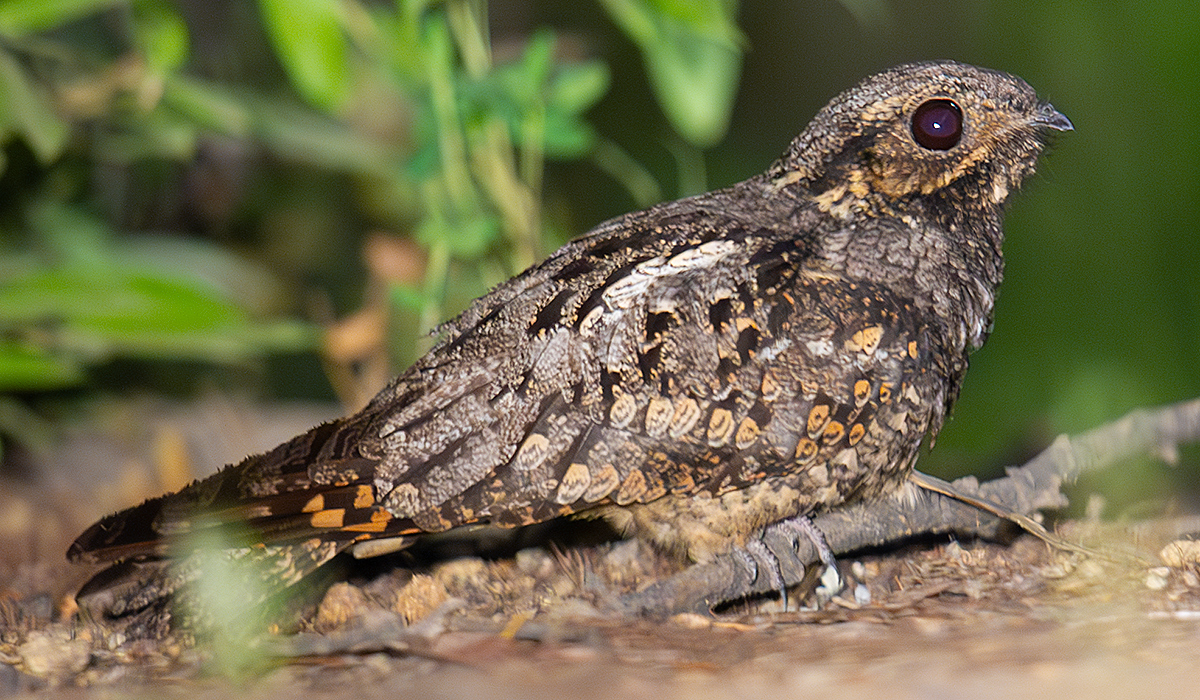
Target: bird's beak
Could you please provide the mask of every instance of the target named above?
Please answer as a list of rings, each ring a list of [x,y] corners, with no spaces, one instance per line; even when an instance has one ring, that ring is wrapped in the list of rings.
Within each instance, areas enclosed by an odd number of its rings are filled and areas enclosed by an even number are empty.
[[[1070,131],[1074,129],[1072,122],[1064,115],[1058,111],[1048,102],[1041,103],[1033,121],[1039,126],[1060,131]]]

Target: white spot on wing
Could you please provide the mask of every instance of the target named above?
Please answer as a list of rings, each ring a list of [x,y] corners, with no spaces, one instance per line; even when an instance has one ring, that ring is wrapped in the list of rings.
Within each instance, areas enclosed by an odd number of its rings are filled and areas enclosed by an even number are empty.
[[[659,278],[712,267],[737,249],[737,244],[731,241],[711,241],[697,247],[688,249],[668,259],[661,256],[656,256],[637,265],[628,275],[609,286],[604,292],[603,299],[608,308],[629,308],[645,295],[650,286]]]
[[[776,357],[787,350],[791,345],[791,338],[782,338],[776,343],[762,347],[758,353],[759,360],[765,363],[770,362]]]
[[[834,348],[832,341],[828,339],[818,339],[805,342],[805,345],[811,355],[820,357],[829,355],[833,352]]]

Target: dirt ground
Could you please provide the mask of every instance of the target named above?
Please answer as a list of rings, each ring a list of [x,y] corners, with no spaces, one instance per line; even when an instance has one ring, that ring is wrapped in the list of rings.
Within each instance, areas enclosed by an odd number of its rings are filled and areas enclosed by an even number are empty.
[[[1195,697],[1200,679],[1200,574],[1194,565],[1170,568],[1159,557],[1160,549],[1195,524],[1184,517],[1118,525],[1086,520],[1058,524],[1059,535],[1105,553],[1100,557],[1054,551],[1028,535],[1009,543],[957,542],[945,539],[840,559],[846,586],[838,596],[815,607],[795,594],[786,609],[777,599],[738,602],[712,616],[686,614],[657,621],[607,613],[611,600],[671,572],[671,564],[635,542],[524,548],[515,555],[486,560],[466,555],[425,566],[393,560],[339,571],[328,590],[300,609],[298,634],[279,634],[251,643],[219,634],[195,644],[185,637],[134,641],[78,618],[71,594],[94,571],[68,565],[62,558],[70,539],[95,516],[161,488],[177,471],[202,472],[237,456],[275,443],[276,434],[321,419],[320,411],[292,411],[275,426],[247,423],[242,408],[211,409],[269,445],[228,443],[234,457],[216,452],[196,458],[196,447],[221,426],[153,408],[154,420],[108,420],[29,461],[36,469],[0,481],[0,697],[805,697],[1000,698],[1035,694],[1052,697]]]

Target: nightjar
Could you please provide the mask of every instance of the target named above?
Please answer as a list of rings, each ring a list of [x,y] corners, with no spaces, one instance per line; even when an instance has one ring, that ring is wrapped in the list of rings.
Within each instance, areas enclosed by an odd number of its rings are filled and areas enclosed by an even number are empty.
[[[477,523],[516,527],[576,513],[596,516],[669,552],[700,562],[745,546],[763,528],[897,490],[912,470],[922,440],[937,433],[958,393],[971,353],[990,333],[995,294],[1002,275],[1002,218],[1009,195],[1032,173],[1050,131],[1072,129],[1071,123],[1015,76],[947,61],[903,65],[868,78],[827,104],[767,172],[722,190],[659,205],[605,222],[477,301],[440,329],[437,345],[356,414],[331,422],[176,492],[105,518],[80,535],[67,554],[72,561],[111,563],[82,591],[95,612],[112,617],[146,611],[203,573],[187,549],[206,534],[236,523],[248,541],[227,556],[257,561],[272,586],[288,586],[346,548],[362,556],[400,549],[417,536]]]

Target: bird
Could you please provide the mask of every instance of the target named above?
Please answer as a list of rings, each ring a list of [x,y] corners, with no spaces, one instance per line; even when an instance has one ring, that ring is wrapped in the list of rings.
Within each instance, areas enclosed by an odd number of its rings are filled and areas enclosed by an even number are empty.
[[[425,535],[481,524],[515,528],[566,516],[599,518],[681,560],[700,563],[734,552],[761,560],[755,538],[771,527],[820,538],[809,518],[848,503],[897,493],[911,472],[923,441],[935,439],[960,391],[969,357],[989,337],[1003,266],[1003,216],[1010,197],[1032,173],[1053,132],[1073,130],[1073,124],[1017,76],[944,59],[901,65],[868,77],[827,103],[767,171],[724,189],[661,204],[604,222],[477,300],[438,330],[433,348],[393,380],[360,411],[325,424],[179,490],[102,519],[80,535],[67,552],[73,562],[109,565],[80,591],[109,620],[143,611],[204,575],[189,544],[235,524],[241,537],[228,556],[257,560],[273,585],[290,586],[342,551],[368,556],[399,550]]]

